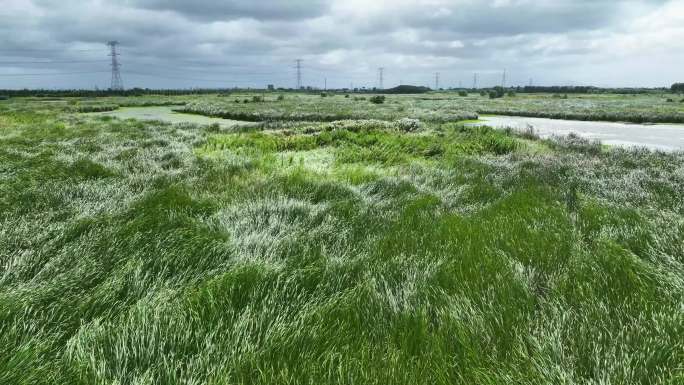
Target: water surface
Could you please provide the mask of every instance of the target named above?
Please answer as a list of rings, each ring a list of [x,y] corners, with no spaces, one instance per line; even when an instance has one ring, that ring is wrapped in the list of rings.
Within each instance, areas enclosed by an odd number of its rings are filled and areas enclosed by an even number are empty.
[[[607,122],[562,120],[554,119],[507,116],[483,116],[479,118],[484,123],[478,123],[497,128],[512,128],[518,130],[524,130],[529,126],[533,127],[535,133],[544,138],[554,135],[564,136],[573,133],[588,139],[599,140],[603,144],[627,147],[645,147],[651,149],[669,151],[684,150],[684,125],[678,124],[642,124]]]
[[[174,112],[173,108],[180,108],[176,106],[163,106],[159,107],[125,107],[112,111],[92,113],[88,113],[88,115],[101,116],[111,116],[123,119],[154,120],[172,123],[192,123],[200,125],[208,125],[216,123],[223,127],[233,127],[244,124],[248,124],[248,122],[210,117],[199,115]]]

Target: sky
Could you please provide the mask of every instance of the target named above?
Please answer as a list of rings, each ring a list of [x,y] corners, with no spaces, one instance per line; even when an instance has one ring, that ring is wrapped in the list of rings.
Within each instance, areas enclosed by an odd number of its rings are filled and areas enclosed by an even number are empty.
[[[435,87],[439,72],[439,87],[472,87],[475,72],[479,88],[500,85],[506,70],[506,85],[591,85],[605,87],[661,87],[684,81],[684,0],[607,1],[603,0],[421,0],[33,0],[0,0],[0,89],[29,88],[109,88],[111,79],[111,60],[106,41],[117,40],[124,87],[171,88],[219,88],[242,87],[264,88],[268,84],[287,88],[297,86],[295,59],[301,59],[302,85],[324,88],[379,87],[378,68],[383,67],[383,87],[388,88],[402,83]]]

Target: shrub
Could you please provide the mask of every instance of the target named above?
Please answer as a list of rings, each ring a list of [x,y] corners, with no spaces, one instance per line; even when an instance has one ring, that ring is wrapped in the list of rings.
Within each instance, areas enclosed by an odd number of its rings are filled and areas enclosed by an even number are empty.
[[[466,97],[468,96],[468,92],[466,91],[459,91],[458,94],[459,96]]]
[[[480,96],[486,96],[487,95],[486,91],[480,91]]]
[[[508,97],[515,97],[516,95],[517,94],[513,91],[509,91],[507,94]]]
[[[382,90],[383,93],[388,94],[420,94],[429,92],[431,88],[420,86],[404,85],[400,85],[393,88]]]
[[[493,88],[493,92],[495,92],[497,98],[500,98],[504,96],[505,94],[505,90],[504,88],[500,86],[497,86]]]
[[[320,96],[323,97],[327,97],[328,96],[327,93],[323,92],[325,93],[321,93]]]
[[[552,136],[551,141],[552,147],[559,150],[568,150],[586,154],[595,155],[601,153],[602,149],[600,141],[586,139],[574,133],[571,133],[566,136]]]
[[[253,96],[252,98],[252,102],[257,103],[264,102],[264,97],[262,96]]]
[[[346,93],[344,97],[346,98],[348,98],[351,97],[347,94]]]
[[[402,118],[395,123],[397,123],[397,127],[402,131],[409,132],[413,132],[418,130],[421,128],[421,124],[420,120],[416,119],[406,118]]]
[[[675,101],[673,100],[675,99],[669,98],[665,101],[671,103]]]
[[[384,95],[375,95],[369,98],[370,102],[374,104],[382,104],[384,103],[386,98],[385,97]]]
[[[104,112],[113,111],[119,108],[119,105],[107,104],[101,104],[93,105],[89,104],[87,105],[80,105],[74,107],[77,112],[83,113],[100,112]]]
[[[283,101],[285,99],[284,95],[280,94],[279,96],[278,94],[277,100],[279,101]]]

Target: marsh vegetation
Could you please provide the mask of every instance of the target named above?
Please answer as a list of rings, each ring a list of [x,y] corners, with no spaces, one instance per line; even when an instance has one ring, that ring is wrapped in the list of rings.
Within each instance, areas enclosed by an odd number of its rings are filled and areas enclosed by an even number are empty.
[[[263,102],[234,103],[232,97],[180,97],[185,111],[261,122],[243,127],[145,121],[77,113],[68,102],[47,104],[16,98],[0,103],[0,383],[7,384],[509,384],[676,384],[684,381],[684,154],[608,148],[575,136],[551,139],[459,123],[503,102],[512,110],[541,103],[521,95],[492,101],[476,95],[443,100],[427,96],[388,96],[383,104],[339,96],[266,95]],[[568,99],[581,114],[680,116],[675,107],[640,107],[643,96],[590,101],[574,96]],[[128,100],[103,99],[91,104],[124,105]],[[613,112],[596,112],[585,104],[604,105]],[[542,103],[560,102],[548,96]]]

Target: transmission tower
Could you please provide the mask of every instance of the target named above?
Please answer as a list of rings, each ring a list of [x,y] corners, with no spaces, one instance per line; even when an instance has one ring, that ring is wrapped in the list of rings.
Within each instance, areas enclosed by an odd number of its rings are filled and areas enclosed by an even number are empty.
[[[478,74],[476,73],[474,73],[473,80],[473,89],[477,89],[478,78]]]
[[[504,88],[505,88],[506,84],[506,69],[504,69],[502,78],[502,82],[501,87]]]
[[[111,77],[111,84],[110,89],[114,91],[120,91],[124,89],[123,82],[121,78],[120,71],[120,64],[118,60],[119,53],[117,53],[117,45],[120,43],[117,41],[110,41],[106,44],[110,47],[111,65],[112,70]]]
[[[380,90],[384,89],[384,81],[383,77],[384,67],[379,67],[378,70],[378,82],[379,88]]]
[[[297,88],[298,90],[301,89],[302,85],[301,76],[301,67],[302,59],[297,59],[296,61],[297,79]]]
[[[435,74],[435,90],[439,90],[439,78],[440,74],[441,73],[437,72]]]

